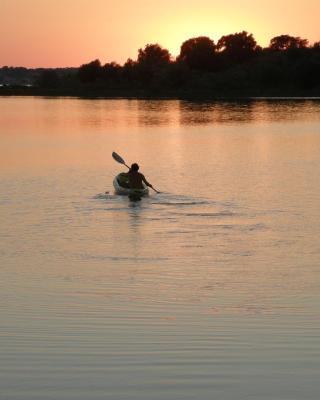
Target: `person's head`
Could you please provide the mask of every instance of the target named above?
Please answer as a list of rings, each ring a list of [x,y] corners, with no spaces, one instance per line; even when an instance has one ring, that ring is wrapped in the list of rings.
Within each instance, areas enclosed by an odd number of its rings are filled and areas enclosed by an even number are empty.
[[[133,163],[131,166],[131,171],[138,171],[139,169],[139,165],[137,163]]]

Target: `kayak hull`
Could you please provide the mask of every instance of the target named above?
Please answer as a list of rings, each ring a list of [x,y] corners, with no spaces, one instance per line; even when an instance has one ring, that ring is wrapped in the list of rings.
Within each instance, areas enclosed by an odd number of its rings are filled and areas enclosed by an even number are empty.
[[[149,194],[149,190],[147,186],[143,183],[143,189],[133,189],[126,187],[121,186],[119,182],[118,178],[120,174],[116,176],[113,181],[113,185],[115,190],[115,193],[119,195],[133,196],[137,196],[139,197],[144,196]]]

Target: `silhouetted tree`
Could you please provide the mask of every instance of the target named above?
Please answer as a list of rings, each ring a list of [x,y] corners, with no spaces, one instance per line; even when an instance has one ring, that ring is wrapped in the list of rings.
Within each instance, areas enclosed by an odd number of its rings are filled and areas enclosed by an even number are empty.
[[[122,75],[125,80],[131,83],[135,82],[137,78],[137,62],[134,61],[130,58],[129,57],[123,66],[122,71]]]
[[[297,86],[303,89],[311,89],[315,87],[320,85],[320,73],[319,75],[320,67],[320,60],[311,59],[307,58],[303,58],[295,67],[293,72],[294,72],[293,78]]]
[[[302,39],[299,37],[295,37],[288,35],[281,35],[275,37],[271,39],[269,46],[270,50],[281,51],[285,51],[291,49],[297,49],[306,48],[308,45],[308,40],[306,39]]]
[[[168,86],[175,89],[181,88],[185,85],[186,85],[189,79],[192,74],[192,72],[186,64],[179,62],[175,62],[170,64],[170,66],[167,71],[166,78]]]
[[[217,48],[224,56],[227,62],[232,64],[242,62],[247,60],[252,57],[259,48],[252,34],[249,34],[245,31],[241,31],[243,32],[222,36],[217,43]]]
[[[78,72],[78,76],[80,80],[81,81],[85,83],[89,82],[93,82],[97,80],[101,75],[102,70],[100,60],[97,59],[89,63],[81,65]]]
[[[169,64],[171,60],[171,56],[168,50],[163,48],[157,44],[147,44],[144,49],[139,48],[138,52],[138,56],[137,63],[141,66],[143,66],[154,69],[165,67]]]
[[[171,61],[171,56],[168,50],[163,48],[157,44],[147,44],[144,49],[139,49],[137,62],[135,67],[137,79],[143,85],[143,89],[147,89],[148,91],[153,92],[159,91],[160,87],[164,86],[164,78]]]
[[[101,76],[103,79],[111,82],[112,81],[114,82],[119,80],[121,75],[121,71],[122,69],[120,65],[115,62],[110,62],[112,63],[106,63],[102,68],[101,72]]]
[[[51,70],[50,69],[46,70],[43,70],[40,75],[37,81],[37,86],[39,86],[43,88],[50,89],[58,88],[60,84],[60,79],[58,74],[55,70]]]
[[[137,63],[130,58],[128,58],[123,67],[126,68],[133,68],[135,67]]]
[[[209,71],[213,69],[215,65],[215,53],[216,47],[213,41],[209,37],[201,36],[202,37],[191,38],[184,42],[181,46],[180,53],[176,60],[179,62],[185,63],[189,68],[197,70],[205,71]]]
[[[221,37],[216,46],[210,38],[203,36],[190,39],[182,43],[179,56],[173,61],[168,50],[157,44],[149,44],[139,50],[136,62],[129,58],[123,66],[113,62],[102,65],[98,59],[82,65],[78,68],[45,69],[41,68],[33,69],[6,67],[0,68],[0,94],[44,94],[106,96],[174,96],[178,97],[213,96],[281,96],[304,95],[320,96],[320,40],[309,47],[307,40],[287,35],[275,36],[270,42],[270,46],[262,50],[251,34],[244,31]]]

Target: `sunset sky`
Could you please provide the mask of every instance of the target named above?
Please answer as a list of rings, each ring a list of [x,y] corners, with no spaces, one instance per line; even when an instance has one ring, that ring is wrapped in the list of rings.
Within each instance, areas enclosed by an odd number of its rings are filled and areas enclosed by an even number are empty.
[[[158,43],[169,50],[173,56],[178,55],[181,43],[192,37],[205,35],[216,41],[223,35],[245,30],[253,34],[260,46],[267,46],[271,38],[277,35],[286,34],[307,38],[312,43],[320,40],[320,30],[319,26],[320,0],[295,0],[279,2],[279,0],[219,0],[89,0],[0,0],[0,66],[57,67],[78,66],[97,58],[103,63],[115,61],[121,64],[128,58],[136,59],[138,49],[149,43]]]

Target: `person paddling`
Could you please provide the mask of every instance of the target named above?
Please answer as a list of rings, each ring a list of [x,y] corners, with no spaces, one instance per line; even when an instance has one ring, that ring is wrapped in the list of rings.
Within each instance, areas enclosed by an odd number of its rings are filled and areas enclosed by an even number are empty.
[[[128,173],[128,175],[129,185],[131,189],[143,189],[143,183],[157,192],[159,192],[157,190],[153,188],[152,184],[148,182],[143,174],[139,172],[139,166],[137,163],[133,163]]]
[[[153,187],[145,178],[144,175],[138,172],[139,168],[139,166],[137,163],[133,163],[130,168],[125,162],[123,158],[118,154],[116,152],[112,152],[112,156],[114,160],[121,164],[125,165],[129,170],[130,171],[126,174],[129,182],[129,188],[133,189],[137,189],[139,190],[143,189],[143,184],[144,182],[147,186],[152,188],[156,193],[161,193]]]

